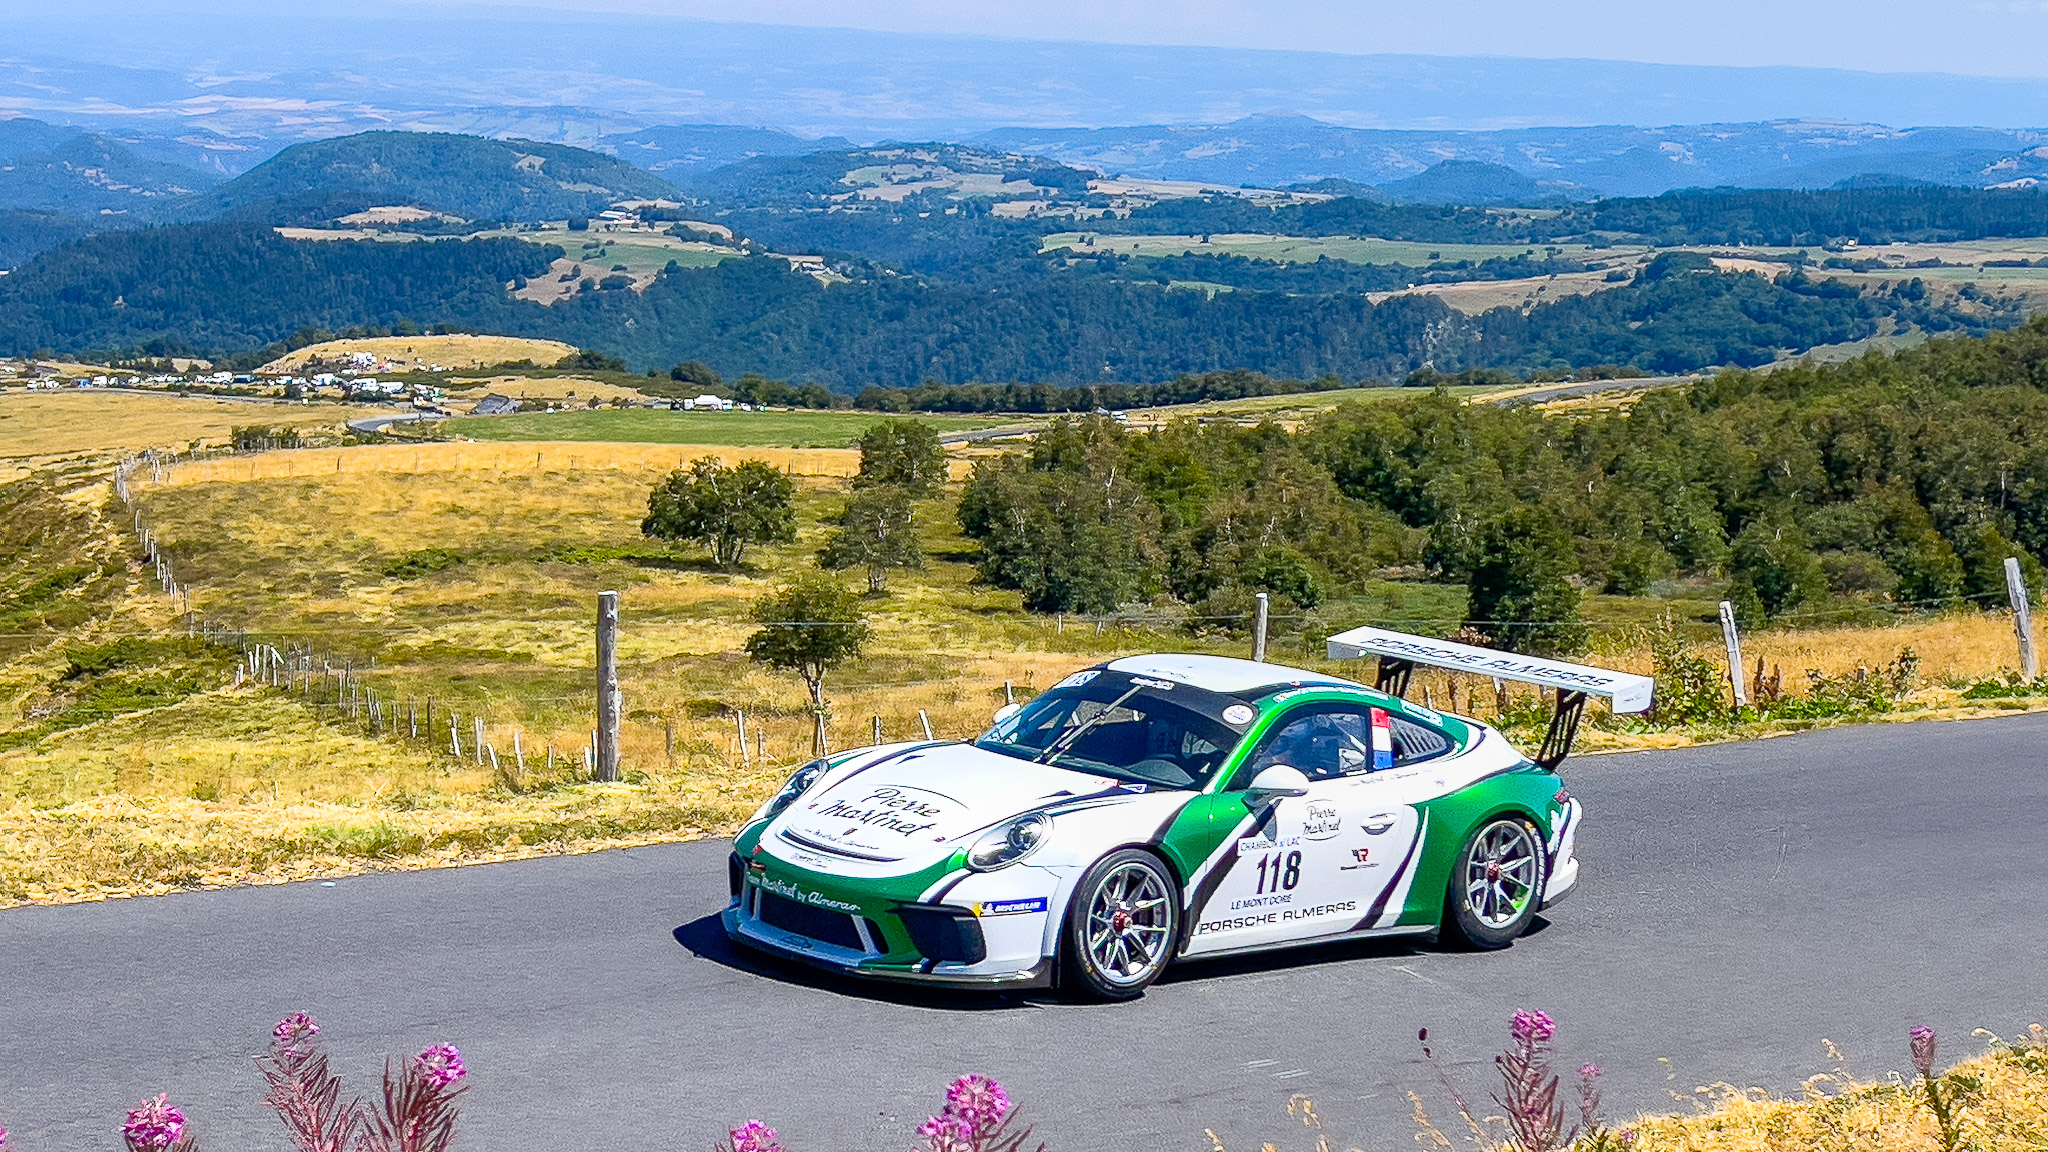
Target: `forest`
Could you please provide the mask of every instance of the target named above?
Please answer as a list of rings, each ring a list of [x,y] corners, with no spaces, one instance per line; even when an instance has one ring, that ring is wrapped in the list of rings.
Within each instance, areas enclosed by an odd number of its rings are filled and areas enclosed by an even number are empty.
[[[1199,617],[1239,614],[1259,590],[1291,613],[1394,570],[1462,584],[1503,570],[1523,573],[1522,588],[1473,589],[1472,628],[1510,646],[1569,652],[1584,635],[1573,623],[1583,592],[1637,595],[1684,580],[1727,595],[1750,622],[1870,609],[1920,611],[2003,598],[2002,560],[2018,554],[2037,589],[2048,544],[2048,319],[1986,337],[1945,337],[1904,353],[1768,372],[1728,371],[1687,389],[1652,393],[1626,412],[1573,420],[1522,409],[1463,405],[1441,392],[1406,401],[1340,405],[1297,430],[1186,422],[1137,435],[1104,418],[1063,419],[1025,450],[978,464],[958,510],[963,530],[978,543],[982,576],[1041,611],[1096,612],[1163,596]]]
[[[865,388],[1023,381],[1038,384],[1156,384],[1187,375],[1243,370],[1293,380],[1394,381],[1426,366],[1443,373],[1493,367],[1524,374],[1610,364],[1655,373],[1768,362],[1781,351],[1872,336],[1885,318],[1930,329],[2000,327],[2017,316],[1991,308],[1970,316],[1931,307],[1917,283],[1862,293],[1825,280],[1718,272],[1698,254],[1667,253],[1626,283],[1595,295],[1467,317],[1429,295],[1396,296],[1375,305],[1359,291],[1300,292],[1251,288],[1212,293],[1127,277],[1129,261],[1115,258],[1035,259],[1028,272],[1002,278],[909,277],[866,265],[853,282],[825,285],[772,257],[731,259],[706,269],[671,267],[644,291],[586,291],[550,307],[515,300],[507,290],[539,275],[562,249],[507,239],[381,242],[288,240],[252,224],[207,224],[96,235],[44,254],[0,283],[0,353],[19,355],[41,350],[114,356],[196,354],[261,361],[299,330],[415,325],[558,339],[623,359],[638,371],[698,360],[731,377],[750,372],[851,395]]]

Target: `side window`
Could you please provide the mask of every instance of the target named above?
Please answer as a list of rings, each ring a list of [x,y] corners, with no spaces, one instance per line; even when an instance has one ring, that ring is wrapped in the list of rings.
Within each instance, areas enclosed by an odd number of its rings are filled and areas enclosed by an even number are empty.
[[[1296,768],[1312,781],[1335,778],[1370,771],[1373,764],[1370,717],[1364,711],[1343,707],[1321,708],[1291,717],[1266,736],[1247,767],[1238,773],[1232,788],[1244,788],[1260,771],[1279,763]]]
[[[1402,765],[1419,762],[1445,754],[1451,747],[1451,740],[1440,732],[1397,716],[1391,718],[1395,764]]]

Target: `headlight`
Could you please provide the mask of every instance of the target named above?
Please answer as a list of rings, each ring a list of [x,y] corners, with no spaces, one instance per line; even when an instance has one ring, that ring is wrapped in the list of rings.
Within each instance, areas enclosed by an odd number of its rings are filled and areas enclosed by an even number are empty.
[[[802,766],[789,778],[780,791],[756,812],[750,823],[772,818],[786,809],[826,772],[829,766],[826,760],[820,759]]]
[[[1042,813],[1030,813],[996,826],[982,835],[968,852],[967,863],[970,868],[985,871],[998,869],[1016,863],[1032,853],[1048,838],[1053,822]]]

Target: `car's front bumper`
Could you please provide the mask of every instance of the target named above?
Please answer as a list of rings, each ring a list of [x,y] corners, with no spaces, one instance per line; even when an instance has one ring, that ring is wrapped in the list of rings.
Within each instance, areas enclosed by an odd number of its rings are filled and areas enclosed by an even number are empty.
[[[864,978],[931,985],[997,989],[1009,988],[1024,989],[1045,988],[1051,986],[1052,959],[1044,957],[1030,967],[1011,972],[960,972],[940,970],[931,960],[912,965],[876,965],[852,951],[786,931],[745,914],[737,899],[720,916],[729,939],[754,949],[822,969]]]

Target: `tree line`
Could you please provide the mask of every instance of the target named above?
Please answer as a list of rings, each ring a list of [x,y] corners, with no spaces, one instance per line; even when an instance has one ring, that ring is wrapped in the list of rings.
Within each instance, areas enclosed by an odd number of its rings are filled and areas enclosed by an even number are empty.
[[[1758,622],[1861,605],[1921,610],[2002,598],[2004,558],[2018,555],[2037,589],[2048,544],[2048,319],[1986,338],[1946,338],[1898,355],[1872,355],[1840,365],[1723,374],[1686,389],[1648,395],[1628,412],[1574,420],[1459,402],[1442,393],[1405,402],[1343,404],[1297,430],[1184,422],[1139,435],[1101,418],[1061,420],[1026,450],[977,464],[957,511],[986,581],[1019,591],[1033,610],[1095,612],[1165,597],[1200,617],[1240,614],[1261,590],[1287,610],[1305,609],[1391,569],[1467,585],[1471,629],[1501,644],[1538,651],[1571,651],[1585,639],[1576,608],[1584,591],[1643,595],[1666,580],[1706,581],[1732,598],[1745,619]]]

